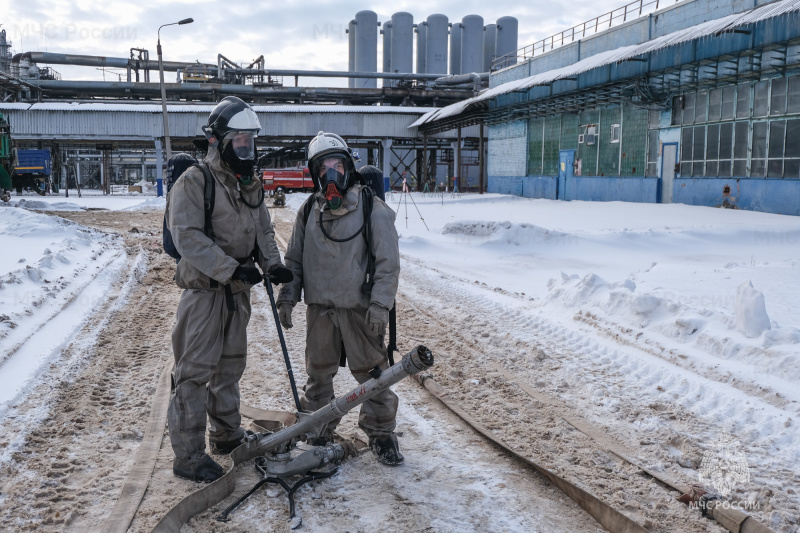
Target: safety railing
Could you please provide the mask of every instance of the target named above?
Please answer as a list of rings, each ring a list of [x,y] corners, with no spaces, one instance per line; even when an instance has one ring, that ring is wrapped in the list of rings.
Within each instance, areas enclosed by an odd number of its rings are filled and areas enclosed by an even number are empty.
[[[560,47],[564,45],[594,34],[599,33],[612,27],[654,12],[666,5],[677,3],[682,0],[639,0],[628,4],[541,40],[510,53],[498,57],[493,60],[491,70],[498,70]]]

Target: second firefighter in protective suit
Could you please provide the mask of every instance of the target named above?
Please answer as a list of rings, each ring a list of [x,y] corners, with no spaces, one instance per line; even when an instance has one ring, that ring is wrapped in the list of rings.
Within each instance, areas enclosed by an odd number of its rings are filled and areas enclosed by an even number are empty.
[[[282,287],[277,303],[282,326],[292,328],[292,310],[302,295],[307,306],[307,340],[305,356],[308,377],[301,403],[304,410],[313,411],[328,405],[334,397],[333,379],[338,370],[343,351],[352,374],[359,383],[366,382],[373,367],[388,368],[388,361],[384,335],[397,290],[400,270],[398,235],[394,226],[395,212],[379,199],[374,198],[355,169],[354,160],[346,144],[338,135],[320,132],[309,144],[309,168],[317,190],[309,199],[311,209],[299,209],[285,257],[286,267],[293,272],[293,280]],[[390,389],[362,404],[358,425],[369,436],[370,447],[380,462],[392,466],[404,462],[394,433],[398,399]],[[321,440],[331,440],[331,426]]]

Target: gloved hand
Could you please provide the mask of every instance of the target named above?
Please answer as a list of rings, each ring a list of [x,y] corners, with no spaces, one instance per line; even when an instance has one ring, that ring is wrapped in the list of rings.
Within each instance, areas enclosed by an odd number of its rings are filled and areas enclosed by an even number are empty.
[[[279,320],[282,326],[286,329],[291,329],[293,326],[292,319],[291,317],[294,305],[292,303],[284,301],[277,304]]]
[[[278,264],[271,268],[268,273],[269,279],[275,285],[288,283],[292,281],[294,277],[292,271],[286,268],[283,264]]]
[[[231,279],[243,282],[252,285],[260,284],[263,280],[261,272],[256,267],[238,266],[234,271]]]
[[[366,321],[372,331],[377,335],[382,335],[385,333],[386,327],[389,321],[389,310],[375,303],[372,303],[369,308],[366,315]]]

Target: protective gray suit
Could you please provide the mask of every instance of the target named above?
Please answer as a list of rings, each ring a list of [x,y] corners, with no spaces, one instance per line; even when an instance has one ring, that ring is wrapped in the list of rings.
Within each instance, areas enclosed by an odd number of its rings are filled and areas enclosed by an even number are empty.
[[[204,234],[204,176],[198,168],[190,168],[177,181],[167,198],[167,219],[175,246],[182,257],[178,264],[175,279],[178,286],[184,289],[179,303],[172,337],[175,362],[175,388],[168,411],[169,434],[176,457],[181,458],[205,450],[206,415],[210,423],[210,438],[215,441],[228,441],[243,437],[239,407],[240,400],[238,382],[245,370],[247,341],[246,330],[250,315],[250,285],[230,278],[239,265],[253,266],[252,251],[257,251],[258,263],[264,273],[281,262],[269,214],[264,203],[254,210],[241,201],[237,180],[227,166],[222,163],[218,151],[211,148],[205,161],[215,178],[215,201],[211,223],[216,237],[213,241]],[[241,188],[244,199],[253,206],[259,204],[261,181],[255,178],[252,185]],[[224,287],[230,282],[234,311],[229,310]]]
[[[315,204],[306,222],[302,208],[298,213],[285,257],[286,266],[295,274],[293,281],[283,286],[278,296],[278,305],[295,305],[303,294],[307,309],[306,369],[308,377],[301,403],[304,409],[314,411],[326,405],[334,398],[333,379],[337,372],[343,347],[352,374],[360,384],[370,379],[368,372],[377,365],[384,369],[388,366],[384,335],[374,333],[366,321],[367,311],[371,304],[377,304],[386,309],[393,307],[398,284],[400,268],[398,236],[394,225],[395,212],[379,199],[374,197],[370,221],[372,234],[371,251],[375,258],[374,284],[370,293],[362,293],[369,253],[364,237],[359,231],[364,221],[364,212],[360,201],[362,185],[355,185],[348,190],[336,215],[325,209],[322,218],[326,233],[337,239],[343,239],[359,232],[354,239],[340,243],[332,241],[322,233],[319,222],[320,210],[326,204],[322,192],[315,193],[310,200]],[[358,424],[369,437],[390,434],[394,430],[398,401],[394,393],[388,389],[362,405]]]

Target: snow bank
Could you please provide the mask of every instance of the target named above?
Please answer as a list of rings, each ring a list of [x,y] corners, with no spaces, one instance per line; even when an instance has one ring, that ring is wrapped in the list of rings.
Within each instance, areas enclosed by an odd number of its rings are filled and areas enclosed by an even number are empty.
[[[96,308],[99,300],[104,298],[125,262],[121,239],[65,220],[21,209],[0,209],[0,233],[3,237],[3,252],[0,256],[0,367],[4,381],[0,398],[0,412],[25,388],[25,383],[36,374],[36,369],[57,355],[63,345]],[[61,325],[53,334],[42,335],[43,328]]]

